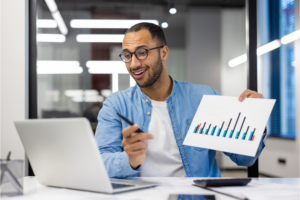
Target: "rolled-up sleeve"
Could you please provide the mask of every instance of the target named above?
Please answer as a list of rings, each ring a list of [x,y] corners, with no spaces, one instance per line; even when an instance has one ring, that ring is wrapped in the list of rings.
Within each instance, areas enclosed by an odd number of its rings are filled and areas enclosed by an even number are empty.
[[[245,166],[247,167],[252,166],[261,153],[264,147],[265,147],[266,137],[267,134],[263,134],[261,141],[256,154],[255,157],[246,156],[242,155],[236,154],[226,152],[222,152],[226,155],[230,157],[230,159],[238,165],[241,166]],[[222,95],[219,92],[213,89],[216,96],[217,95]]]
[[[109,98],[107,98],[103,105],[103,106],[99,113],[98,118],[98,123],[96,131],[95,138],[105,166],[108,174],[110,178],[119,178],[134,177],[138,175],[139,169],[137,170],[132,169],[129,163],[127,153],[123,149],[123,147],[121,143],[123,138],[122,135],[122,127],[120,119],[116,114],[117,110],[113,105]]]
[[[252,166],[261,153],[263,149],[265,146],[266,138],[266,134],[263,134],[263,136],[260,142],[260,144],[256,153],[255,157],[247,156],[236,154],[226,152],[222,152],[226,155],[230,157],[230,159],[238,165],[241,166],[245,166],[247,167]]]

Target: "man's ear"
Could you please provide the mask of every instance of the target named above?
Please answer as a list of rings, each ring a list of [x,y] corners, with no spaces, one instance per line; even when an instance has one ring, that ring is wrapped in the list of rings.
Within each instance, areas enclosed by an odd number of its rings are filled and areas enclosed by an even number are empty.
[[[166,61],[168,57],[169,50],[167,46],[164,46],[161,50],[161,59],[162,61]]]

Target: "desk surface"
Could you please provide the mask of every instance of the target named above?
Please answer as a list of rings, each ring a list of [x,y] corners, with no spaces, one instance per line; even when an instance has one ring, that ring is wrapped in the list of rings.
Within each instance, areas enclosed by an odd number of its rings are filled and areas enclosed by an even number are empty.
[[[61,199],[66,200],[70,199],[75,200],[81,200],[86,199],[90,200],[103,199],[112,200],[112,197],[124,197],[129,199],[138,197],[149,200],[168,200],[170,193],[167,192],[156,187],[154,188],[143,189],[134,191],[111,195],[106,195],[99,193],[88,192],[68,189],[49,187],[41,185],[38,183],[35,177],[24,177],[24,195],[19,197],[7,198],[8,199],[20,199],[24,200],[31,199],[29,200],[52,199],[59,200]],[[298,188],[300,184],[299,178],[260,178],[256,180],[268,183],[285,184],[283,185],[298,186]],[[194,180],[200,178],[168,178],[164,177],[162,178],[132,178],[134,179],[151,181],[163,183],[173,183],[177,181],[184,180]],[[233,200],[233,198],[225,196],[226,195],[216,194],[220,200]],[[176,193],[176,191],[173,192]]]

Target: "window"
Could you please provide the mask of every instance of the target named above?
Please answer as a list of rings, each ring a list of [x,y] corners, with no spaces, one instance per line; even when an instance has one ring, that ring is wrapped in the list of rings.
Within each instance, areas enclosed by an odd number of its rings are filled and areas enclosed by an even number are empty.
[[[268,73],[263,73],[261,77],[269,80],[269,84],[266,84],[262,87],[267,87],[269,98],[276,99],[276,103],[273,110],[269,123],[269,136],[289,138],[296,138],[296,105],[295,86],[296,82],[295,77],[294,46],[294,42],[287,44],[282,44],[281,47],[269,53],[270,64]],[[279,39],[295,31],[295,0],[269,0],[265,12],[269,13],[267,17],[268,25],[268,30],[264,30],[269,33],[269,42]],[[261,67],[265,67],[263,63]],[[261,36],[262,32],[260,32]]]

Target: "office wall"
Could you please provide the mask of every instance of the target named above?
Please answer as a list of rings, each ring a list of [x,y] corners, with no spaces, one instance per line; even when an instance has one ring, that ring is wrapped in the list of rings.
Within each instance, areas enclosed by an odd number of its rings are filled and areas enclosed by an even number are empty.
[[[300,51],[299,50],[299,39],[295,44],[295,48],[296,70],[296,85],[297,119],[296,136],[296,140],[292,140],[279,138],[267,138],[266,146],[262,153],[260,157],[259,164],[259,172],[267,175],[279,177],[299,177],[299,141],[300,134],[299,133],[300,129],[299,102],[299,88],[300,84],[299,55]],[[299,23],[300,23],[299,12],[299,1],[295,1],[296,3],[295,9],[296,15],[296,26],[295,30],[298,30],[300,28]],[[264,67],[262,66],[267,66],[266,58],[262,56],[258,60],[261,65],[259,73],[262,74],[264,73]],[[265,14],[263,7],[267,6],[266,1],[260,1],[259,5],[263,9],[259,9],[259,13],[263,19]],[[266,22],[264,21],[260,21],[260,26],[264,28]],[[287,162],[284,164],[279,163],[279,159],[283,159]],[[259,85],[267,83],[262,82],[266,80],[262,80]],[[263,37],[259,39],[263,42],[264,38]],[[260,86],[259,88],[264,88]]]
[[[245,13],[244,9],[214,8],[202,8],[200,9],[191,9],[186,18],[186,78],[188,82],[207,85],[212,87],[220,91],[222,95],[231,96],[238,96],[247,88],[246,69],[245,63],[234,68],[228,67],[228,61],[231,59],[246,53],[245,38]],[[217,156],[216,156],[219,167],[223,169],[233,169],[240,168],[225,155],[221,152],[217,152]]]
[[[26,58],[25,53],[26,49],[25,42],[25,21],[26,1],[22,0],[0,0],[0,15],[1,21],[0,25],[1,27],[0,31],[1,43],[0,60],[1,66],[0,91],[1,99],[0,97],[1,107],[0,125],[1,135],[1,158],[5,158],[9,150],[12,151],[12,157],[16,159],[24,159],[25,155],[24,150],[13,123],[14,120],[20,120],[25,119],[25,80]]]
[[[208,85],[214,88],[219,91],[221,90],[220,83],[220,59],[221,38],[220,34],[221,26],[221,17],[220,8],[195,8],[189,10],[186,19],[186,35],[185,33],[186,41],[186,80],[191,83]]]
[[[225,96],[239,96],[243,91],[247,89],[247,77],[246,64],[242,64],[233,68],[228,65],[228,61],[243,54],[246,52],[246,48],[245,17],[245,9],[222,9],[220,15],[221,13],[221,42],[221,65],[221,83],[221,94]],[[238,166],[225,155],[222,152],[220,162],[218,163],[220,168],[227,169],[246,168]]]

